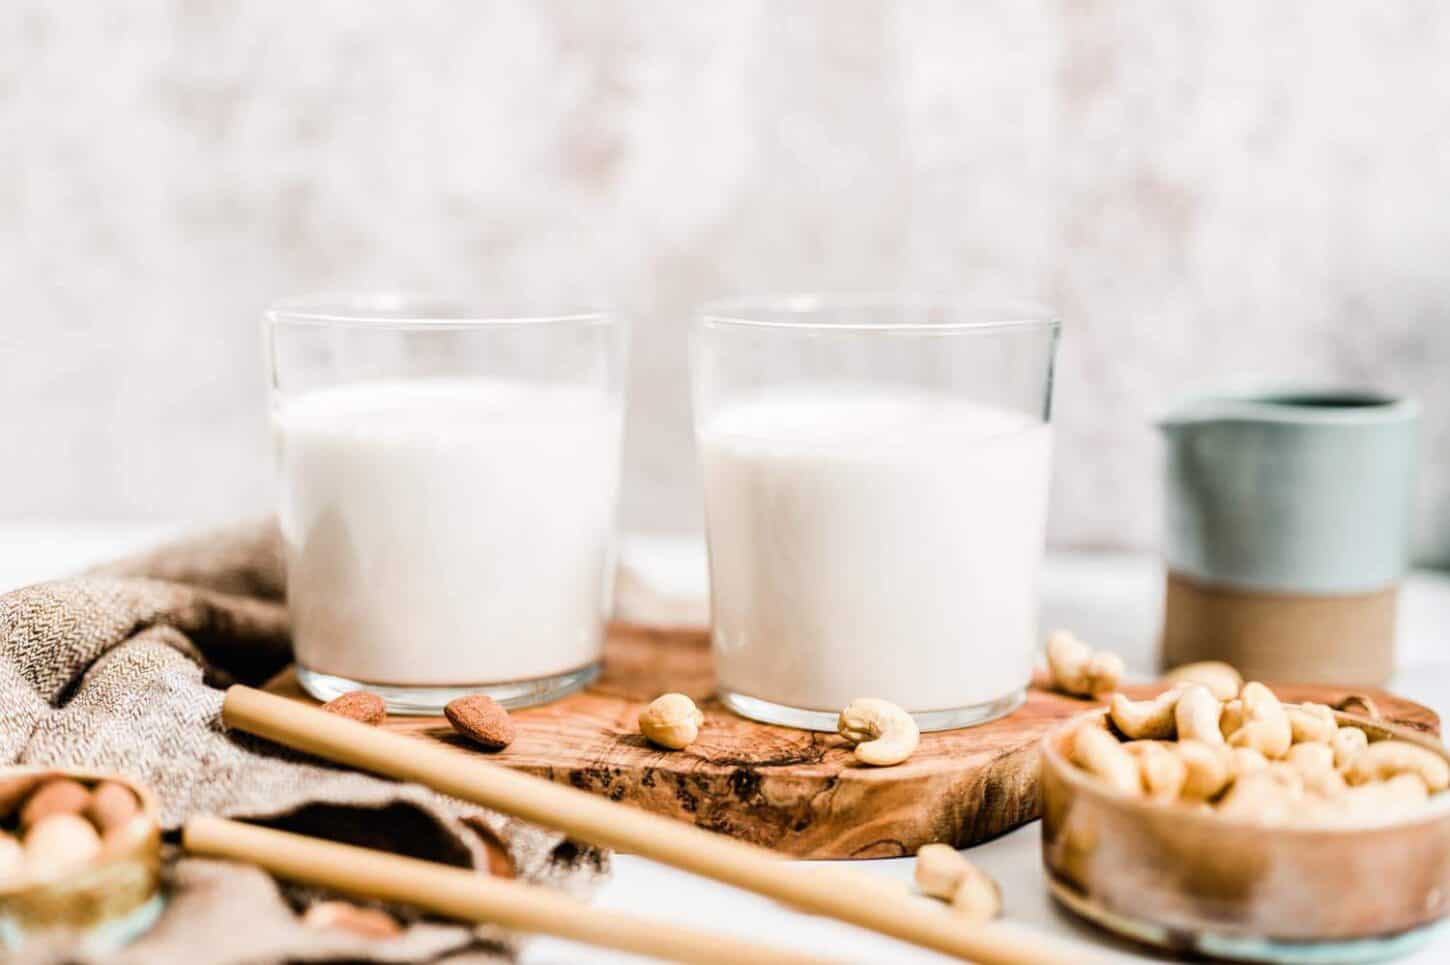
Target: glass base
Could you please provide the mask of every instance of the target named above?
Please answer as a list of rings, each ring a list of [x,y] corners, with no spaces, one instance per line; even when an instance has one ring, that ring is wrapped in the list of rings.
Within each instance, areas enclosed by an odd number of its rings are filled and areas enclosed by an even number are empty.
[[[756,721],[806,730],[835,733],[840,713],[795,708],[742,694],[720,687],[716,693],[722,703],[737,714]],[[1023,705],[1027,689],[1021,688],[997,700],[965,707],[912,714],[921,732],[952,730],[980,724],[1005,716]]]
[[[297,680],[308,694],[325,702],[347,693],[363,690],[377,694],[385,700],[388,712],[403,715],[436,716],[441,714],[446,704],[459,697],[481,694],[491,697],[507,709],[516,709],[550,702],[584,688],[598,676],[601,664],[595,663],[556,675],[517,681],[470,685],[429,686],[425,685],[391,685],[363,682],[311,670],[299,664],[297,668]]]

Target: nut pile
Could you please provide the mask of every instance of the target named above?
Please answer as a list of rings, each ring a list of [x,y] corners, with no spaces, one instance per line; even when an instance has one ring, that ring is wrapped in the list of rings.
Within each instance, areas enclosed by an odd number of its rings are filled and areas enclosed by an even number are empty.
[[[0,881],[24,880],[38,882],[53,880],[134,846],[152,831],[151,821],[143,814],[140,802],[127,786],[110,780],[91,783],[61,775],[26,774],[0,780]]]
[[[1392,739],[1374,740],[1361,728],[1339,724],[1332,709],[1320,703],[1285,704],[1263,683],[1246,682],[1227,664],[1212,662],[1182,667],[1170,674],[1171,690],[1141,702],[1114,692],[1106,717],[1083,723],[1071,736],[1068,750],[1073,763],[1119,793],[1268,825],[1325,828],[1366,826],[1400,820],[1450,785],[1450,766],[1443,757],[1414,743]]]

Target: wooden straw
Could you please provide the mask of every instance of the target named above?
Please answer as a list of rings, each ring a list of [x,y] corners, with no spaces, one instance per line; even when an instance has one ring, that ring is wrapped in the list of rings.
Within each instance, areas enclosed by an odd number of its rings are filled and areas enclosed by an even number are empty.
[[[548,934],[584,943],[667,960],[715,965],[754,961],[779,965],[823,965],[825,958],[770,947],[716,933],[699,931],[621,913],[601,910],[556,891],[431,862],[211,817],[191,818],[182,829],[183,846],[193,853],[250,862],[284,878],[364,897],[411,905],[442,916],[476,922],[490,922],[528,933]]]
[[[1084,946],[1003,923],[976,925],[907,895],[891,900],[878,889],[857,888],[843,883],[839,876],[794,873],[786,859],[771,851],[484,761],[475,755],[442,744],[396,734],[319,710],[298,701],[238,685],[227,690],[222,718],[230,726],[336,762],[402,780],[418,782],[443,793],[567,833],[575,839],[640,855],[778,900],[798,909],[834,918],[951,955],[989,965],[1004,963],[1048,965],[1089,962],[1096,956]]]

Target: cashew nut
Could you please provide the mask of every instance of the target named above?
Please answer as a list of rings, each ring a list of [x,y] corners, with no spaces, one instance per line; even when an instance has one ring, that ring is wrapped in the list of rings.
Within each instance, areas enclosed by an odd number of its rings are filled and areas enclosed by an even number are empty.
[[[1342,768],[1360,751],[1368,746],[1368,735],[1361,729],[1351,726],[1340,726],[1330,741],[1330,745],[1333,751],[1335,768]]]
[[[985,923],[1000,914],[1002,904],[1000,887],[995,879],[968,862],[968,872],[963,878],[951,898],[951,909],[973,923]]]
[[[1224,744],[1224,739],[1220,729],[1221,703],[1205,685],[1192,683],[1179,695],[1174,712],[1178,740],[1195,740],[1213,744]]]
[[[1238,778],[1217,808],[1218,813],[1226,816],[1251,819],[1259,823],[1272,824],[1287,823],[1294,817],[1295,807],[1303,795],[1302,782],[1292,768],[1265,768]]]
[[[1305,703],[1297,705],[1284,705],[1284,712],[1290,724],[1293,743],[1318,742],[1328,742],[1334,735],[1339,727],[1333,711],[1327,705],[1316,703]]]
[[[1182,790],[1183,797],[1203,800],[1212,797],[1226,787],[1233,775],[1233,756],[1220,739],[1216,744],[1197,740],[1181,740],[1172,746],[1175,752],[1185,765],[1185,779]]]
[[[1416,774],[1402,773],[1382,783],[1373,783],[1348,788],[1337,796],[1305,800],[1298,823],[1308,826],[1322,827],[1370,826],[1389,823],[1407,815],[1425,802],[1429,793],[1423,781]]]
[[[1444,791],[1450,784],[1450,766],[1443,757],[1417,745],[1405,741],[1383,740],[1371,744],[1354,755],[1343,768],[1344,777],[1350,785],[1361,785],[1379,781],[1387,781],[1403,774],[1416,774],[1430,792]]]
[[[1100,778],[1114,790],[1120,793],[1137,796],[1141,793],[1141,780],[1137,762],[1118,740],[1103,728],[1092,724],[1083,724],[1074,733],[1071,758],[1078,766]]]
[[[906,760],[915,750],[919,741],[919,728],[912,716],[896,705],[878,698],[862,698],[853,701],[841,712],[838,723],[838,732],[855,745],[854,756],[863,763],[876,766],[891,766]]]
[[[1309,742],[1293,745],[1286,758],[1286,763],[1300,773],[1306,791],[1325,798],[1336,797],[1343,793],[1347,786],[1344,779],[1335,768],[1333,751],[1329,744],[1320,742]]]
[[[1220,701],[1228,701],[1238,696],[1244,681],[1239,671],[1229,664],[1219,661],[1203,661],[1179,666],[1165,674],[1164,679],[1171,682],[1202,684]]]
[[[655,699],[639,714],[638,723],[641,732],[650,742],[669,749],[683,749],[696,739],[704,719],[702,714],[688,696],[678,693],[667,693]]]
[[[1240,698],[1243,702],[1244,724],[1230,736],[1229,741],[1232,746],[1253,748],[1264,754],[1269,759],[1279,759],[1285,755],[1292,743],[1292,730],[1283,706],[1269,688],[1260,683],[1250,682],[1245,685]]]
[[[1220,718],[1220,730],[1225,739],[1230,737],[1241,728],[1244,722],[1244,714],[1243,703],[1241,699],[1235,698],[1224,703]]]
[[[937,843],[923,846],[917,852],[914,876],[919,889],[923,894],[950,902],[954,910],[974,921],[980,922],[989,920],[997,915],[1001,906],[1000,890],[996,882],[949,845]]]
[[[1302,774],[1306,775],[1313,772],[1328,770],[1334,770],[1334,752],[1328,743],[1308,742],[1292,745],[1285,760]]]
[[[1124,736],[1131,740],[1169,740],[1176,737],[1175,708],[1183,689],[1174,688],[1146,701],[1133,701],[1120,693],[1113,694],[1110,703],[1110,716],[1113,723]]]
[[[1236,778],[1265,769],[1270,761],[1259,751],[1250,747],[1236,747],[1231,749],[1232,771]]]
[[[1150,799],[1167,802],[1177,800],[1187,779],[1187,764],[1171,749],[1175,746],[1169,742],[1137,741],[1121,745],[1137,761],[1142,789]]]
[[[914,877],[917,887],[924,895],[949,901],[964,873],[967,861],[957,850],[944,843],[933,843],[922,846],[916,854]]]
[[[1088,697],[1115,690],[1125,670],[1121,657],[1108,651],[1095,651],[1068,631],[1058,630],[1050,634],[1046,643],[1046,656],[1054,688],[1072,696]]]

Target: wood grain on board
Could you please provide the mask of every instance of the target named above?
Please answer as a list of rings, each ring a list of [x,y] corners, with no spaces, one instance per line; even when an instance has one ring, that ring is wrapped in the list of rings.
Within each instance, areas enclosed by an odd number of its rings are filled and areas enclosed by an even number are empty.
[[[381,726],[425,740],[439,740],[477,753],[483,758],[803,858],[879,858],[914,854],[921,845],[942,840],[960,848],[994,837],[1039,816],[1036,743],[1053,725],[1096,704],[1032,688],[1022,708],[1005,718],[973,728],[923,735],[918,751],[907,762],[889,769],[857,764],[847,743],[837,736],[753,723],[726,710],[712,697],[714,682],[707,632],[700,630],[663,630],[616,624],[609,634],[603,674],[590,688],[548,705],[513,712],[518,737],[508,749],[493,754],[474,749],[440,717],[392,717]],[[675,690],[694,697],[707,718],[698,740],[684,751],[662,751],[646,743],[637,731],[637,714],[653,696]],[[1385,719],[1438,734],[1439,718],[1428,708],[1372,690],[1314,685],[1273,687],[1286,700],[1335,703],[1352,693],[1371,695]],[[268,689],[307,701],[290,670],[272,682]],[[1123,688],[1133,696],[1148,696],[1158,685]]]

